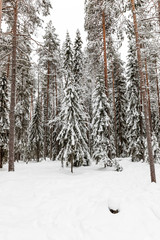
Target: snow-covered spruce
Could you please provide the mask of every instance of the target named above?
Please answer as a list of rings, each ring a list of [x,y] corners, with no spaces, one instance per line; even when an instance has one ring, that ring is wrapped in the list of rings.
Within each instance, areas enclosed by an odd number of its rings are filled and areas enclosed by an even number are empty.
[[[71,73],[67,73],[67,81],[68,85],[67,86],[64,90],[64,97],[60,114],[59,113],[60,120],[62,124],[62,128],[57,138],[59,142],[60,146],[60,151],[56,159],[61,161],[63,166],[63,162],[66,161],[67,164],[71,163],[71,170],[73,173],[73,165],[76,166],[80,166],[83,164],[89,164],[90,158],[88,146],[87,132],[86,121],[84,112],[83,107],[80,103],[79,101],[79,97],[77,91],[77,86]]]
[[[113,142],[113,140],[111,137],[111,124],[110,107],[105,91],[104,81],[102,77],[97,77],[96,87],[94,92],[93,93],[92,101],[93,103],[93,113],[92,128],[93,148],[93,157],[95,160],[97,164],[101,162],[104,166],[115,167],[116,171],[121,171],[122,169],[118,163],[118,162],[112,159],[115,155],[115,150]]]
[[[43,135],[42,118],[41,108],[40,104],[39,99],[37,99],[33,116],[32,117],[31,123],[28,130],[29,131],[28,144],[28,155],[29,157],[33,156],[34,158],[35,154],[37,158],[37,162],[39,162],[39,160],[42,154],[43,142]],[[25,159],[28,160],[30,159]]]

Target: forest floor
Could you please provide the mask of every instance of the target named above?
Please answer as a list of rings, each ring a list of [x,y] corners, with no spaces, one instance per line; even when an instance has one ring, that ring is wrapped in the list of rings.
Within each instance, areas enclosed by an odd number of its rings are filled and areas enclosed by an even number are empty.
[[[121,159],[120,163],[125,169],[121,172],[112,171],[108,169],[104,169],[94,165],[88,167],[74,168],[75,173],[71,174],[69,168],[60,168],[60,162],[44,161],[37,163],[32,162],[28,164],[22,163],[16,163],[15,172],[7,172],[7,164],[0,172],[0,240],[107,240],[160,240],[160,165],[156,165],[157,184],[150,183],[150,175],[148,163],[133,163],[128,159]],[[109,208],[119,208],[119,214],[113,214],[109,211]]]

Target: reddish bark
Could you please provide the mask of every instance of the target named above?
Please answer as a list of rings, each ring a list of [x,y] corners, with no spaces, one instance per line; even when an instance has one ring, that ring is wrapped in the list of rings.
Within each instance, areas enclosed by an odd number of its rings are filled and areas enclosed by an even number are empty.
[[[142,87],[142,93],[144,110],[145,120],[146,129],[147,141],[148,152],[149,158],[150,168],[151,182],[156,182],[155,168],[154,164],[154,160],[152,150],[151,134],[149,118],[148,105],[147,106],[146,91],[144,82],[144,78],[142,68],[142,64],[140,46],[139,35],[137,21],[135,5],[135,1],[133,0],[131,0],[132,11],[133,17],[134,26],[136,42],[137,54],[137,58],[138,62],[140,79]]]

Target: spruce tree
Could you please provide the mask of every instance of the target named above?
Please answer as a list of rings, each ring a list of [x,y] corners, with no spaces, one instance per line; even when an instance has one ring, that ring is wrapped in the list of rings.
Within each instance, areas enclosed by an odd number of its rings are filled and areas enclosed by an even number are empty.
[[[114,54],[113,65],[113,72],[115,83],[115,101],[116,121],[116,126],[117,146],[117,157],[125,157],[127,152],[127,147],[126,143],[127,139],[126,132],[127,128],[126,123],[126,112],[127,108],[126,93],[126,80],[124,74],[124,70],[123,63],[118,53],[116,53]]]
[[[79,30],[77,30],[76,35],[76,36],[73,49],[73,67],[74,79],[76,83],[80,85],[82,84],[83,70],[83,60],[82,45],[82,41],[81,36]]]
[[[136,57],[136,53],[135,42],[132,40],[130,40],[128,54],[127,72],[128,92],[127,90],[128,96],[127,95],[128,100],[127,119],[127,129],[128,129],[127,133],[128,151],[132,158],[132,161],[139,161],[144,159],[144,131],[141,126],[142,116],[141,117],[142,114],[140,104],[140,93],[139,78],[138,65]]]
[[[43,142],[43,132],[42,119],[42,115],[40,103],[39,99],[37,99],[33,116],[32,117],[31,123],[28,130],[29,131],[28,146],[28,152],[30,153],[30,157],[33,156],[33,157],[36,156],[37,160],[38,163],[41,156],[42,156]]]
[[[61,130],[57,138],[58,141],[61,149],[57,157],[58,160],[61,160],[63,166],[63,162],[66,161],[67,164],[71,163],[71,171],[73,174],[73,166],[80,166],[83,164],[88,164],[90,159],[89,154],[88,143],[86,131],[87,131],[86,126],[86,122],[84,116],[84,111],[81,104],[79,104],[79,98],[77,89],[77,85],[74,80],[73,76],[71,72],[68,72],[67,77],[67,86],[64,90],[64,98],[62,104],[62,108],[59,115],[60,121],[62,125]]]
[[[105,86],[103,78],[99,76],[97,79],[95,90],[93,93],[93,99],[92,97],[93,107],[92,105],[93,111],[92,127],[93,149],[93,157],[96,161],[97,165],[100,161],[101,164],[103,164],[105,168],[107,166],[112,167],[114,166],[116,171],[121,171],[122,169],[118,163],[115,159],[113,159],[115,156],[115,149],[114,142],[111,129],[111,122],[112,122],[110,110],[110,105],[107,99]]]

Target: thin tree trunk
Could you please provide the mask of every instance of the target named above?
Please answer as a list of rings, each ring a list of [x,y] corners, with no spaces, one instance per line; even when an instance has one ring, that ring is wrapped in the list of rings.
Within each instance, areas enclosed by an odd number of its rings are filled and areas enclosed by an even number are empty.
[[[1,145],[0,150],[0,168],[4,167],[3,166],[3,155],[2,157],[3,153],[3,149]]]
[[[48,114],[49,98],[49,89],[50,73],[50,62],[48,61],[47,77],[47,99],[46,106],[45,119],[45,123],[44,130],[45,128],[44,133],[44,158],[46,161],[47,154],[48,156],[47,149],[47,133],[48,127],[46,126],[48,119]],[[45,99],[44,100],[45,102]]]
[[[33,105],[33,89],[31,89],[31,97],[30,110],[30,121],[32,119]]]
[[[139,69],[140,80],[142,84],[142,92],[144,111],[145,119],[146,131],[147,139],[148,151],[150,167],[151,182],[156,182],[155,168],[154,164],[154,160],[152,150],[151,133],[149,120],[148,105],[147,107],[146,93],[145,89],[144,78],[142,70],[142,66],[141,55],[139,37],[138,28],[136,15],[135,2],[134,0],[131,0],[132,11],[134,24],[135,36],[136,40],[137,56],[138,63]]]
[[[10,53],[8,57],[7,70],[7,80],[9,78],[10,70],[10,55],[11,57]]]
[[[2,8],[3,0],[0,0],[0,32],[1,34],[1,30],[2,16]]]
[[[150,125],[151,133],[152,135],[152,124],[151,113],[151,109],[150,94],[149,85],[148,72],[147,61],[145,57],[145,69],[146,81],[147,89],[148,103],[149,117]]]
[[[71,173],[73,173],[73,165],[74,155],[75,154],[71,153],[70,161],[71,165]]]
[[[39,144],[39,142],[37,142],[37,162],[39,162],[40,155],[39,154],[40,149]]]
[[[56,100],[56,117],[58,114],[58,95],[57,82],[56,69],[55,71],[55,86]]]
[[[10,119],[9,138],[9,166],[8,171],[14,171],[14,148],[15,130],[15,106],[16,80],[16,54],[17,36],[17,16],[18,4],[17,0],[15,2],[14,11],[14,15],[13,30],[12,49],[12,77],[11,90],[11,94],[10,113]]]
[[[160,24],[160,0],[158,0],[158,12],[159,22],[159,26]]]
[[[114,119],[114,125],[115,139],[115,143],[116,153],[116,158],[118,153],[117,152],[117,134],[116,130],[117,132],[116,121],[116,111],[115,96],[115,86],[114,73],[112,68],[112,76],[113,90],[113,105]]]
[[[104,74],[105,80],[106,94],[108,98],[108,80],[107,65],[107,59],[106,44],[106,36],[105,21],[105,13],[103,9],[102,16],[103,31],[103,38],[104,52]]]
[[[158,75],[157,66],[157,62],[155,61],[156,75],[156,80],[157,92],[157,96],[158,100],[157,98],[158,102],[158,106],[159,114],[159,120],[160,118],[160,101],[159,90],[159,86]]]

